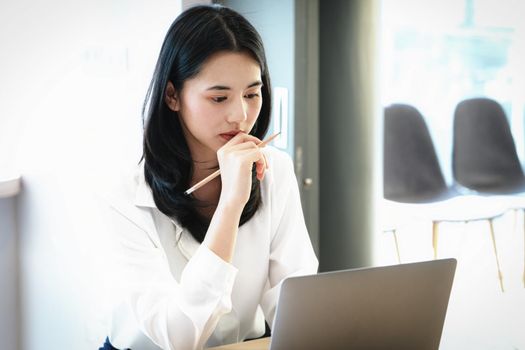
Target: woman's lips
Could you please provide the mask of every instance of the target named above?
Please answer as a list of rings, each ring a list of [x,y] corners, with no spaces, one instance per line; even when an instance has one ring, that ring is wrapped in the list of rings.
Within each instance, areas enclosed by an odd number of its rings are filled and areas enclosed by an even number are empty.
[[[221,134],[220,136],[226,140],[228,141],[232,139],[235,135],[231,134]]]
[[[220,134],[221,137],[228,141],[230,140],[239,133],[243,131],[233,131],[235,132],[231,132]]]

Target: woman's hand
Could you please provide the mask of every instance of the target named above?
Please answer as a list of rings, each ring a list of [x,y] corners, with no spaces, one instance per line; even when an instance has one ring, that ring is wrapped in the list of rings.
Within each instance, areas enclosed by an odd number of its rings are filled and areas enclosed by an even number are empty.
[[[232,262],[240,218],[245,205],[249,199],[252,182],[252,166],[256,163],[257,179],[262,181],[267,165],[266,159],[262,151],[257,145],[261,143],[259,139],[244,133],[239,133],[217,151],[222,184],[219,202],[211,221],[203,243],[218,256],[228,262]]]
[[[253,163],[257,164],[256,165],[257,178],[260,182],[264,177],[267,166],[266,159],[262,151],[257,145],[261,143],[261,140],[248,134],[240,132],[217,151],[218,160],[221,171],[221,178],[222,186],[219,205],[233,206],[242,209],[249,199],[252,182],[251,176]]]

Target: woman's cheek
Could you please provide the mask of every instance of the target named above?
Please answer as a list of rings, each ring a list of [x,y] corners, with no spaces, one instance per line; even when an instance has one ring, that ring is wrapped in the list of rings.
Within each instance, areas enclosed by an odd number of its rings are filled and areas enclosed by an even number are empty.
[[[252,115],[252,126],[256,122],[260,113],[262,106],[262,102],[261,102],[254,111]]]

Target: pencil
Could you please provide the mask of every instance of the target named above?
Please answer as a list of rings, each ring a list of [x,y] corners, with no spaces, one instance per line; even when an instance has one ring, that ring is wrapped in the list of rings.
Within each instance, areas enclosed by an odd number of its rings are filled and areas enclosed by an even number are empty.
[[[220,169],[218,169],[218,170],[214,172],[184,192],[187,196],[188,195],[192,193],[196,190],[200,188],[215,178],[220,175]],[[260,143],[257,147],[261,147],[266,145],[274,139],[281,133],[279,132],[278,132]]]

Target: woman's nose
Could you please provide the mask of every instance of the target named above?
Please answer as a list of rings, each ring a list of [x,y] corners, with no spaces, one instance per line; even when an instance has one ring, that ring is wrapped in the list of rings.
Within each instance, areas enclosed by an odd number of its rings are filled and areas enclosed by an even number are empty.
[[[232,107],[228,117],[228,121],[232,123],[239,123],[245,121],[247,118],[247,113],[248,113],[247,109],[248,107],[246,103],[243,99],[239,99],[232,103]]]

